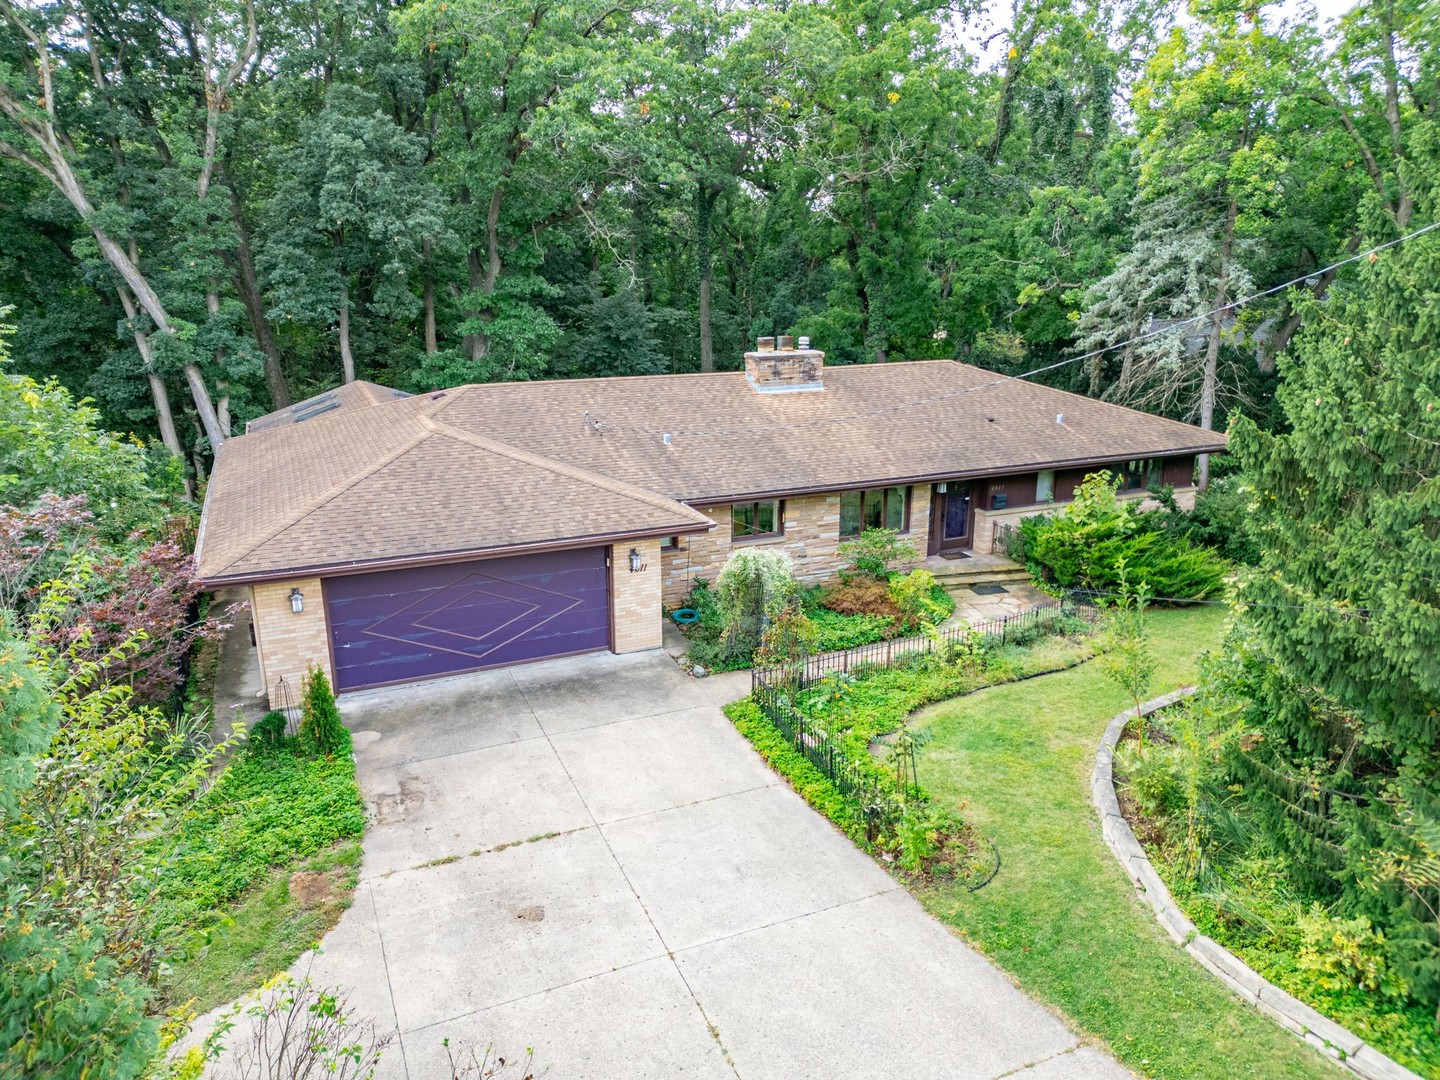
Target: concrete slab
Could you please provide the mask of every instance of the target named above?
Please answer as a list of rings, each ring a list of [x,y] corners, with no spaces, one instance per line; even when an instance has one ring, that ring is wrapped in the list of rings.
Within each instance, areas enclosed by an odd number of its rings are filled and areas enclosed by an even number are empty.
[[[1029,1000],[988,963],[953,937],[904,892],[892,892],[677,953],[677,963],[744,1080],[858,1077],[884,1072],[914,1080],[990,1080],[1075,1047],[1079,1041],[1056,1019]]]
[[[303,955],[293,969],[298,976],[308,975],[318,986],[347,988],[349,1006],[355,1015],[373,1021],[380,1031],[397,1028],[397,1021],[385,972],[386,964],[372,892],[369,884],[362,882],[357,889],[353,903],[336,926],[325,937],[320,948]]]
[[[535,1075],[576,1080],[671,1080],[680,1076],[697,1080],[736,1080],[734,1074],[670,959],[660,958],[504,1004],[440,1025],[406,1034],[405,1051],[412,1078],[451,1076],[443,1040],[483,1055],[486,1046],[508,1059],[522,1060],[527,1046],[535,1049],[533,1064]]]
[[[550,735],[643,716],[653,715],[706,705],[710,701],[696,686],[696,681],[684,675],[662,650],[626,655],[592,654],[509,669],[544,731]]]
[[[373,883],[375,906],[387,959],[388,976],[400,1029],[407,1032],[585,979],[665,954],[662,943],[599,833],[593,829],[431,868],[399,874]]]
[[[1133,1074],[1102,1053],[1090,1047],[1082,1047],[1073,1051],[1056,1056],[1006,1076],[1005,1080],[1133,1080]]]
[[[771,787],[604,826],[602,831],[669,948],[678,950],[763,927],[899,887],[897,883],[784,787]]]
[[[749,749],[730,723],[711,706],[636,719],[554,735],[550,741],[596,821],[603,823],[779,783],[778,777]]]
[[[356,734],[356,746],[369,766],[401,764],[543,736],[542,730],[509,669],[427,682],[407,687],[343,695],[338,699],[346,724]]]
[[[539,835],[589,826],[593,821],[547,739],[538,738],[397,766],[371,766],[368,748],[357,752],[357,771],[371,821],[364,843],[364,874],[370,877]]]

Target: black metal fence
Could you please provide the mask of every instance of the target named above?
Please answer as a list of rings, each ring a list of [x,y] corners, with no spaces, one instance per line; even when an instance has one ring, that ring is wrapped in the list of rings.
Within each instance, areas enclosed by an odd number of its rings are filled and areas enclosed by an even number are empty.
[[[844,673],[870,666],[890,666],[918,655],[968,646],[977,633],[987,645],[1008,644],[1052,632],[1067,620],[1077,618],[1089,624],[1097,622],[1100,616],[1094,597],[1076,593],[1015,615],[937,630],[930,634],[877,642],[841,651],[802,656],[779,664],[752,668],[752,693],[763,687],[781,687],[792,692],[811,686],[833,673]]]
[[[796,658],[788,663],[752,668],[752,699],[790,743],[837,785],[838,790],[858,801],[872,840],[875,829],[899,811],[900,806],[882,792],[874,778],[850,759],[817,719],[805,715],[796,705],[797,694],[833,674],[869,667],[889,666],[926,653],[970,646],[977,635],[986,646],[1021,641],[1062,629],[1075,618],[1093,626],[1101,615],[1092,597],[1068,596],[1022,613],[970,625],[938,630],[932,634],[870,644],[843,651]]]

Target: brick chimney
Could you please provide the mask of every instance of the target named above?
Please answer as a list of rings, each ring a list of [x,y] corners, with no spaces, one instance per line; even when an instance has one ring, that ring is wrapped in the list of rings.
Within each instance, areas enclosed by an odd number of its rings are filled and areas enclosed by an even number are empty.
[[[745,353],[746,377],[752,388],[761,393],[775,393],[823,390],[823,352],[809,348],[809,339],[801,337],[797,349],[791,336],[784,336],[777,338],[761,337],[758,342],[756,351]]]

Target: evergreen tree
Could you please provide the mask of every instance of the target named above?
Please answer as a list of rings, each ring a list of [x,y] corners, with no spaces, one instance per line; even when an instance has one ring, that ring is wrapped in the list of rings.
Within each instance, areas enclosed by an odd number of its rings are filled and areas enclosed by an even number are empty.
[[[1291,431],[1270,435],[1243,418],[1232,426],[1231,447],[1245,466],[1255,493],[1251,510],[1264,557],[1243,579],[1237,593],[1244,624],[1228,666],[1228,680],[1248,701],[1246,717],[1254,732],[1236,763],[1257,795],[1262,821],[1301,875],[1371,910],[1394,938],[1415,944],[1403,957],[1401,973],[1420,997],[1440,998],[1440,963],[1434,922],[1397,886],[1360,890],[1365,864],[1386,865],[1390,852],[1416,847],[1413,822],[1433,821],[1440,788],[1436,749],[1440,742],[1440,432],[1440,297],[1432,285],[1440,276],[1440,235],[1432,233],[1375,256],[1322,300],[1300,301],[1309,326],[1297,337],[1294,359],[1282,359],[1280,401]],[[1413,141],[1418,224],[1440,211],[1440,127],[1432,122]],[[1369,213],[1372,238],[1393,237],[1393,219],[1375,199]]]

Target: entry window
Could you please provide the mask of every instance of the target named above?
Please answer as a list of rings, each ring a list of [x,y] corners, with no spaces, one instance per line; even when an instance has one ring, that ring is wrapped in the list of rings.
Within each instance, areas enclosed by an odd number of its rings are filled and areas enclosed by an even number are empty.
[[[842,493],[840,505],[840,535],[844,537],[855,536],[866,530],[882,528],[903,532],[908,530],[910,488],[901,486]]]
[[[1035,500],[1037,504],[1052,502],[1054,497],[1054,482],[1055,474],[1053,470],[1040,471],[1037,475]]]
[[[766,500],[748,503],[732,505],[732,541],[782,535],[783,531],[782,504],[781,500]]]

